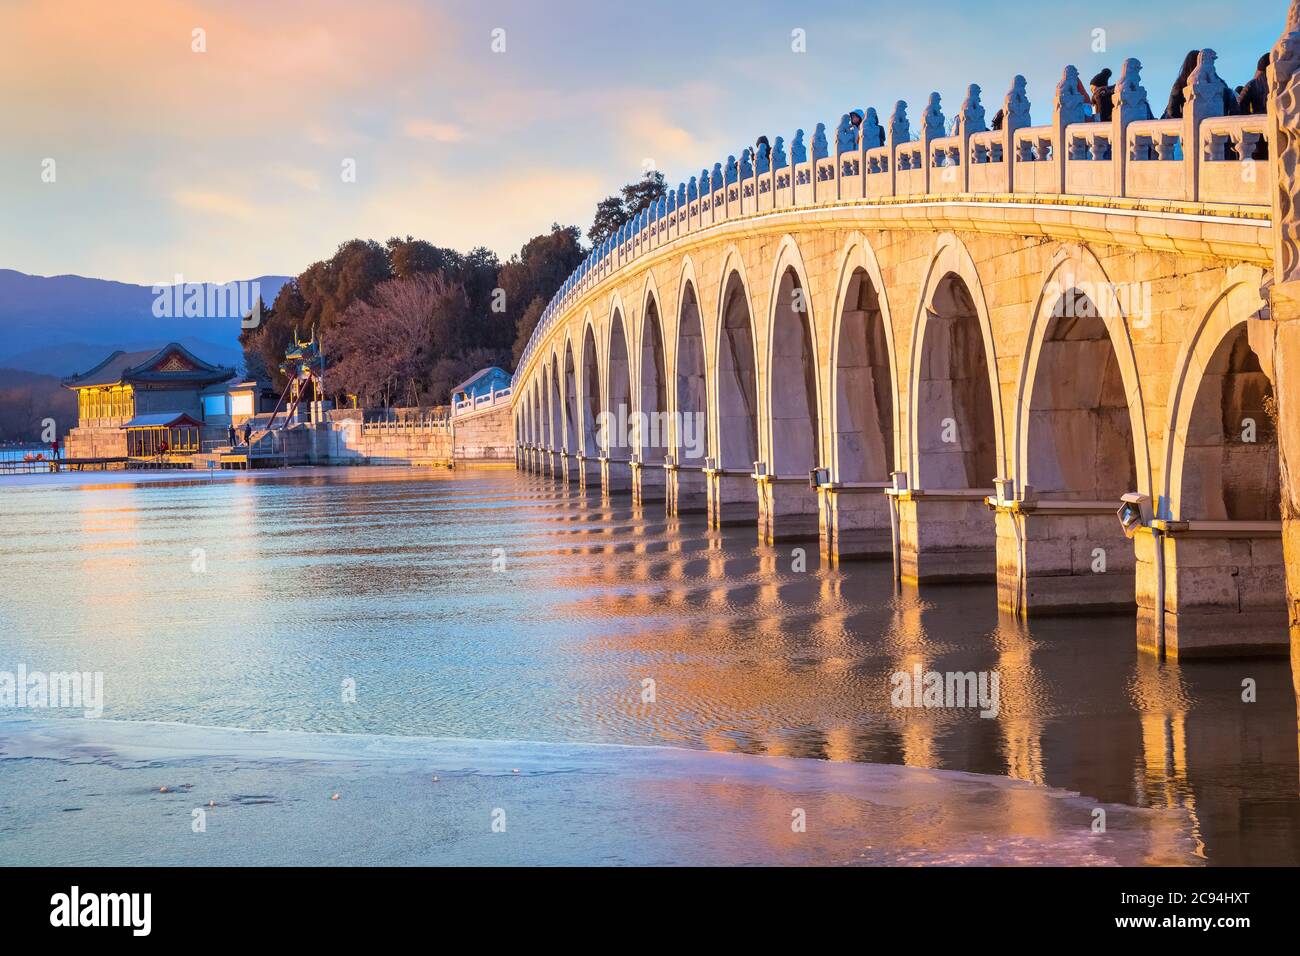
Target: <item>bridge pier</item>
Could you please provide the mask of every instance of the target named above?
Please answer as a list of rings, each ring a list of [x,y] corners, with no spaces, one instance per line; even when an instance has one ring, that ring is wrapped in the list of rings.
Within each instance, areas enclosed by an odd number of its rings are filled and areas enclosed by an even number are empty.
[[[756,525],[758,520],[757,488],[751,474],[747,471],[718,469],[714,468],[703,471],[706,480],[708,517],[710,527],[715,528]]]
[[[1281,531],[1277,522],[1230,521],[1180,522],[1158,520],[1135,534],[1137,569],[1138,641],[1140,648],[1171,658],[1230,656],[1285,656],[1289,650],[1286,575]]]
[[[665,473],[662,462],[649,463],[634,461],[631,465],[632,493],[634,505],[640,506],[649,503],[665,501]]]
[[[576,455],[566,452],[561,452],[560,455],[561,480],[566,484],[578,482],[579,471],[576,465]]]
[[[543,449],[543,472],[547,477],[556,478],[560,477],[561,471],[560,453],[550,449]]]
[[[819,538],[820,514],[818,493],[805,478],[764,475],[754,478],[757,494],[759,531],[762,542],[769,545],[790,541],[813,540]]]
[[[600,461],[602,494],[607,498],[615,494],[626,494],[632,492],[632,463],[626,459],[618,459],[601,456]]]
[[[898,574],[905,583],[960,583],[992,581],[996,576],[995,522],[984,501],[987,492],[963,489],[951,491],[905,491],[897,494],[899,546]]]
[[[820,545],[822,554],[833,562],[863,559],[891,559],[893,552],[893,536],[891,518],[892,501],[885,493],[888,483],[825,484],[820,490],[823,499],[820,511]]]
[[[1005,501],[995,504],[998,608],[1020,616],[1047,614],[1098,614],[1134,610],[1136,555],[1116,516],[1116,505],[1106,502],[1036,501]]]
[[[665,463],[665,489],[666,513],[671,516],[699,513],[708,514],[708,498],[707,479],[703,470],[697,467],[684,467],[670,463]]]
[[[602,479],[602,471],[599,459],[577,454],[574,458],[574,468],[580,491],[584,492],[597,490],[601,487]]]

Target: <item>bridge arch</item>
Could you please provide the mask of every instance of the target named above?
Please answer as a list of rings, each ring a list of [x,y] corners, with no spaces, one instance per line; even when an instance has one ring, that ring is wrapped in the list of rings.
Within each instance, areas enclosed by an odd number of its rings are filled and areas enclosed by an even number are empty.
[[[599,445],[598,425],[602,409],[601,366],[594,323],[589,310],[583,319],[583,339],[580,378],[579,406],[581,417],[581,453],[588,458],[598,457],[603,451]]]
[[[715,339],[716,375],[713,436],[719,466],[725,469],[748,470],[759,457],[758,416],[758,374],[757,347],[751,297],[743,261],[733,245],[725,255],[720,275]]]
[[[901,436],[900,405],[895,373],[897,367],[894,335],[885,282],[873,248],[860,232],[851,233],[841,254],[831,324],[829,375],[829,465],[834,482],[888,481],[890,473],[898,467],[898,444]]]
[[[554,435],[554,428],[555,424],[551,385],[552,373],[549,356],[545,364],[541,381],[541,404],[543,423],[544,446],[549,450],[553,450],[555,446]]]
[[[821,463],[821,426],[817,329],[807,268],[795,239],[787,234],[779,245],[770,279],[766,374],[762,376],[765,444],[764,456],[772,472],[779,476],[802,477]]]
[[[1031,487],[1036,494],[1059,500],[1117,501],[1127,491],[1151,492],[1151,465],[1143,397],[1129,324],[1115,287],[1092,250],[1073,243],[1059,250],[1047,269],[1031,317],[1015,403],[1015,477],[1018,488]]]
[[[564,434],[564,452],[569,455],[578,453],[578,410],[576,372],[574,360],[572,337],[566,332],[563,347],[561,389],[563,408]]]
[[[535,434],[533,416],[533,396],[534,386],[531,380],[527,383],[523,393],[524,397],[524,425],[526,441],[531,445],[535,442]]]
[[[1176,520],[1279,520],[1281,495],[1277,432],[1268,409],[1275,379],[1271,352],[1272,330],[1261,316],[1266,306],[1259,293],[1263,280],[1263,270],[1247,265],[1233,270],[1205,309],[1179,355],[1171,388],[1168,440],[1159,515]],[[1254,422],[1253,441],[1242,441],[1247,417]]]
[[[995,477],[1005,474],[1003,423],[996,349],[981,280],[969,250],[954,233],[940,234],[927,271],[913,325],[908,395],[909,415],[908,470],[911,489],[991,488]]]
[[[673,362],[671,410],[673,414],[672,446],[678,464],[687,467],[702,467],[704,458],[709,454],[710,416],[708,342],[693,261],[688,254],[683,259],[679,277],[677,301],[676,344],[673,353]]]
[[[632,397],[633,393],[632,366],[633,342],[629,333],[628,312],[617,292],[611,297],[606,352],[606,393],[607,428],[604,437],[605,455],[611,459],[626,460],[631,457],[630,436],[623,431],[619,423],[630,422],[633,410]]]
[[[644,464],[661,465],[671,442],[668,425],[667,365],[663,316],[660,306],[660,295],[652,272],[648,272],[642,296],[641,323],[637,363],[637,411],[641,413],[642,430],[637,442],[637,449]]]
[[[555,452],[563,452],[565,437],[561,399],[560,382],[560,365],[558,356],[553,349],[548,363],[548,403],[550,410],[550,449]]]
[[[539,445],[543,448],[549,448],[549,426],[547,410],[547,386],[546,382],[547,370],[544,362],[539,371],[535,385],[538,414],[538,427]]]

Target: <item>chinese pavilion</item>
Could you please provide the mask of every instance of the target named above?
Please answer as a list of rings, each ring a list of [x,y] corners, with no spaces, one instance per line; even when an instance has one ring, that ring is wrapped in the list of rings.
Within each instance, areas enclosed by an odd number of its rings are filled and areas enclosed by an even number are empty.
[[[218,384],[232,382],[236,370],[206,362],[175,342],[156,348],[133,352],[117,351],[89,371],[63,379],[63,385],[78,394],[78,424],[66,437],[66,453],[69,458],[112,457],[161,457],[190,455],[199,450],[204,419],[203,393]]]

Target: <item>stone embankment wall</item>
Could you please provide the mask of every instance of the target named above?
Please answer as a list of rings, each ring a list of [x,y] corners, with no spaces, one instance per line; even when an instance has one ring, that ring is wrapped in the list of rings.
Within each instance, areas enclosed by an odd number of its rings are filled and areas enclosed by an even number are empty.
[[[408,425],[401,423],[364,424],[359,420],[334,420],[316,431],[313,459],[320,463],[397,464],[514,463],[514,441],[510,405],[503,403],[493,408],[457,417],[449,425],[424,422]]]

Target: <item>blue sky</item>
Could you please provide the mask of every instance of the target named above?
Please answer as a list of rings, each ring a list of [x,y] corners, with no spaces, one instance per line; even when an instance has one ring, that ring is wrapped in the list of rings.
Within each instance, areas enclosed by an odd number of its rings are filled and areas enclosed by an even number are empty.
[[[848,108],[874,106],[884,119],[895,100],[906,99],[915,122],[933,89],[951,116],[970,82],[980,83],[990,118],[1017,72],[1027,77],[1035,122],[1046,122],[1061,67],[1072,62],[1084,78],[1137,55],[1157,115],[1186,50],[1210,45],[1218,52],[1220,73],[1233,87],[1246,81],[1285,23],[1286,4],[1273,0],[1244,15],[1232,3],[1158,0],[1142,4],[897,2],[745,3],[447,2],[319,0],[137,0],[119,5],[73,0],[0,0],[0,77],[7,104],[0,158],[0,266],[41,274],[75,273],[134,282],[222,280],[297,271],[350,238],[410,234],[463,249],[482,243],[505,257],[554,221],[587,227],[596,202],[653,163],[675,183],[767,134],[791,136],[796,127],[833,126]],[[804,31],[806,51],[792,50],[794,30]],[[493,30],[504,30],[504,51],[493,52]],[[49,159],[54,159],[55,181],[41,181]],[[1105,52],[1093,52],[1097,30],[1104,31]],[[343,181],[347,162],[355,163],[355,181]]]

